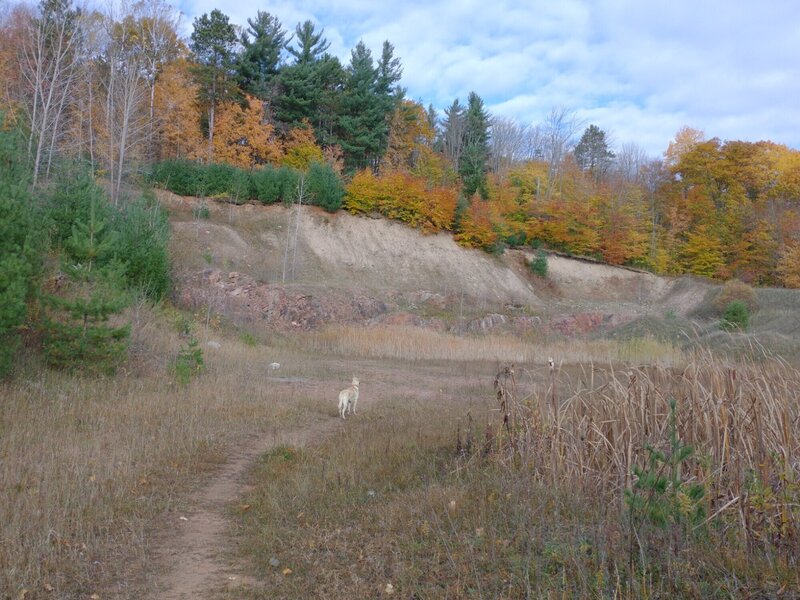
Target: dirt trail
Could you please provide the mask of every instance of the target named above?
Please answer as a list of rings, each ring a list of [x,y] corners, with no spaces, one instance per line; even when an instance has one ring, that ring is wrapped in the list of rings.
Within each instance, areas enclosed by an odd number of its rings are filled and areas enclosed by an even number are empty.
[[[328,419],[298,430],[269,434],[259,438],[237,452],[197,495],[194,510],[176,525],[178,531],[156,552],[158,568],[165,573],[160,577],[152,597],[161,600],[187,600],[202,598],[212,590],[226,586],[235,586],[248,581],[237,570],[226,563],[224,555],[229,543],[226,507],[245,491],[244,473],[256,458],[270,449],[282,444],[303,447],[321,439],[342,425],[338,420]]]

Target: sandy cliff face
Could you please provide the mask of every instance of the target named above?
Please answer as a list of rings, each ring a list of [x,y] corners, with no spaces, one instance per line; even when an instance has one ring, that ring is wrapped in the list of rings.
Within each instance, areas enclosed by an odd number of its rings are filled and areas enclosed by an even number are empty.
[[[191,216],[196,201],[161,192],[161,200],[172,210],[173,248],[178,300],[186,306],[210,308],[244,321],[261,320],[280,328],[313,328],[333,323],[392,323],[398,321],[440,329],[457,326],[464,331],[547,329],[566,335],[613,327],[666,307],[685,315],[702,301],[710,285],[553,255],[548,258],[549,273],[546,281],[532,276],[525,263],[533,254],[519,249],[498,257],[459,247],[449,234],[425,235],[400,223],[339,212],[332,215],[310,206],[298,210],[279,206],[235,206],[211,202],[211,219],[202,221]]]

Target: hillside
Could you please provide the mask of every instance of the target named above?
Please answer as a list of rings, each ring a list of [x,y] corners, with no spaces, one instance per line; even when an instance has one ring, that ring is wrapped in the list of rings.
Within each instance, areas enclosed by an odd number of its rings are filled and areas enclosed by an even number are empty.
[[[533,252],[510,249],[500,257],[458,246],[447,233],[428,235],[387,219],[353,216],[341,211],[333,215],[309,206],[298,211],[279,205],[266,206],[208,203],[209,218],[197,218],[199,201],[159,191],[160,200],[171,210],[172,244],[179,303],[200,310],[223,314],[238,323],[260,323],[280,330],[311,329],[333,324],[412,324],[440,330],[485,332],[496,329],[545,335],[608,334],[618,330],[624,336],[651,334],[672,339],[705,339],[717,345],[731,345],[731,336],[719,334],[712,302],[721,286],[696,277],[663,278],[647,272],[552,254],[548,256],[548,278],[533,277],[526,265]],[[733,341],[737,345],[758,342],[790,355],[796,352],[800,295],[793,290],[757,289],[760,309],[754,316],[752,334]]]

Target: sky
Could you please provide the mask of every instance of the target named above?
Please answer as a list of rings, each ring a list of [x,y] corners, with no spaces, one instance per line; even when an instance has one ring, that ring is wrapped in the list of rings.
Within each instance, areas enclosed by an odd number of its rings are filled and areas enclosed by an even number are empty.
[[[361,39],[378,58],[384,40],[390,40],[403,64],[402,84],[408,97],[441,110],[458,98],[463,103],[471,90],[480,95],[492,115],[511,118],[523,124],[541,123],[554,107],[573,111],[584,127],[592,123],[606,131],[614,147],[633,142],[654,157],[661,155],[680,127],[689,126],[724,140],[769,140],[800,149],[800,4],[795,0],[529,0],[415,0],[388,2],[377,0],[277,0],[269,2],[222,3],[217,0],[180,0],[184,31],[189,35],[194,18],[219,7],[233,23],[244,26],[260,10],[276,15],[291,33],[298,22],[309,19],[322,29],[331,46],[329,51],[348,64],[351,50]]]

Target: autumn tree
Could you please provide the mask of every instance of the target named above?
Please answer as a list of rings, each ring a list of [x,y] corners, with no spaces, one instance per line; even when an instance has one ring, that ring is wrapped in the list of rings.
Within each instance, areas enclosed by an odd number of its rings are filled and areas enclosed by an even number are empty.
[[[269,163],[276,163],[281,159],[282,153],[280,143],[274,138],[272,125],[265,121],[263,103],[255,97],[247,96],[244,103],[230,101],[220,105],[218,112],[217,132],[214,138],[214,161],[245,168],[251,168],[257,165]]]
[[[147,156],[152,160],[156,155],[155,140],[156,124],[155,105],[156,83],[166,65],[177,58],[185,48],[178,35],[179,19],[177,12],[174,8],[162,0],[141,0],[134,5],[137,34],[140,38],[138,45],[140,49],[143,74],[149,93],[148,109]]]
[[[785,246],[777,266],[777,271],[784,286],[788,288],[800,288],[800,242]]]
[[[213,158],[216,109],[223,102],[231,100],[237,95],[238,91],[235,80],[235,63],[238,40],[235,27],[229,22],[229,18],[216,8],[209,14],[205,14],[195,19],[190,46],[197,63],[195,74],[201,104],[207,115],[208,139],[207,156],[209,161]]]
[[[664,154],[666,167],[672,168],[677,165],[683,155],[705,139],[705,135],[703,131],[686,126],[684,126],[679,129],[674,138],[669,144],[667,149]]]
[[[382,170],[414,170],[420,163],[424,154],[432,153],[435,133],[425,108],[419,103],[404,99],[396,108],[390,120],[387,148],[382,159],[381,166]]]
[[[454,188],[441,186],[430,186],[426,180],[407,173],[394,171],[378,176],[373,173],[371,169],[364,169],[355,175],[346,190],[345,207],[352,214],[377,212],[388,218],[398,220],[427,232],[434,232],[451,228],[456,206],[456,192]]]
[[[192,72],[192,67],[186,59],[177,59],[164,67],[157,81],[154,97],[156,120],[156,136],[158,147],[158,157],[162,159],[175,158],[197,159],[208,152],[203,149],[204,142],[201,131],[201,118],[202,110],[199,99],[200,94]]]
[[[722,244],[713,231],[703,224],[687,234],[685,243],[681,251],[681,257],[685,271],[691,273],[708,277],[716,277],[724,267],[725,263]]]
[[[306,171],[314,163],[321,163],[325,162],[325,157],[323,151],[316,142],[313,130],[307,121],[299,126],[292,127],[285,137],[283,146],[284,148],[284,154],[280,161],[283,165],[288,166],[301,171]]]

